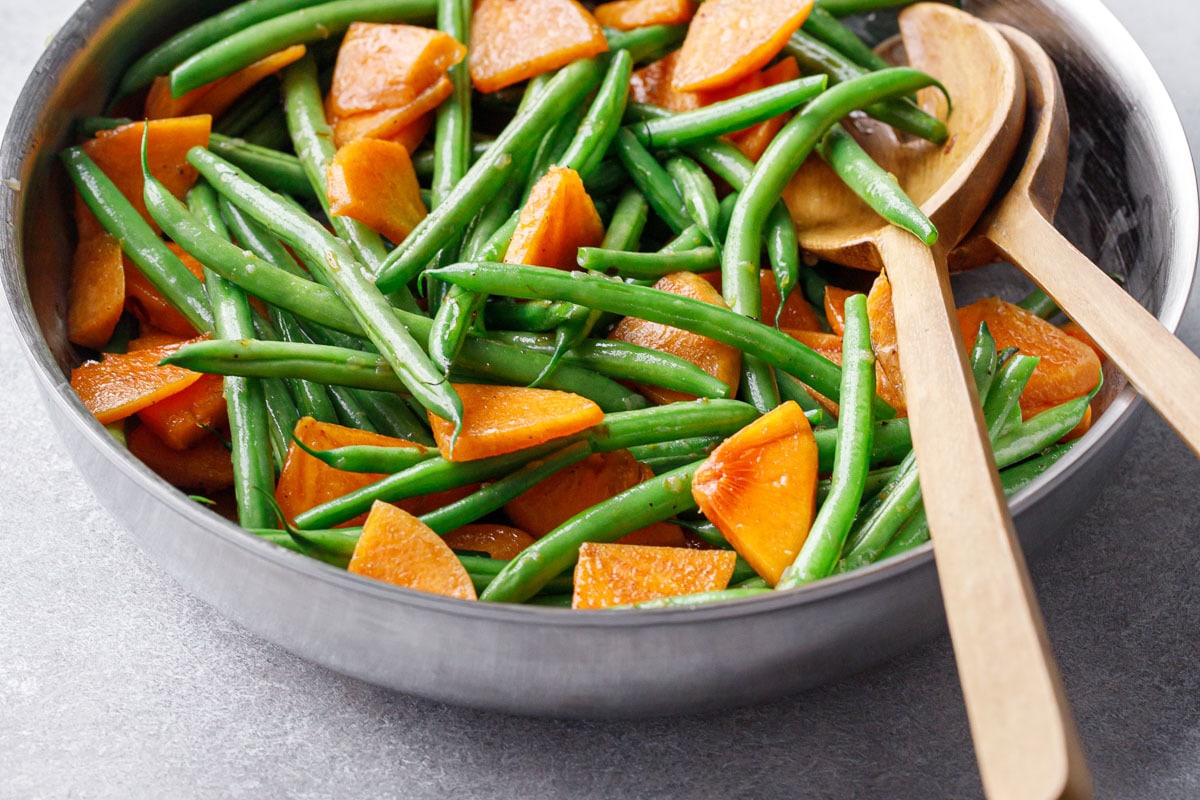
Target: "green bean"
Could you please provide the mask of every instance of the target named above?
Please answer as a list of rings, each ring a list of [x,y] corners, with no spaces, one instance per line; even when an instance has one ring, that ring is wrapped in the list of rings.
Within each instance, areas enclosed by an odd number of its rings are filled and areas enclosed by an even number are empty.
[[[684,458],[689,463],[705,458],[713,449],[724,441],[727,437],[716,434],[635,446],[628,449],[630,453],[637,461],[647,462],[658,459],[671,458]]]
[[[863,502],[869,501],[879,495],[882,490],[892,481],[899,470],[899,466],[889,466],[867,471],[862,496]],[[829,495],[831,484],[830,479],[820,479],[817,484],[816,496],[818,508],[824,503]]]
[[[575,170],[585,181],[601,162],[608,151],[622,119],[627,99],[633,59],[627,50],[618,48],[611,59],[605,76],[588,111],[571,142],[556,163]]]
[[[938,231],[929,219],[903,190],[894,176],[876,164],[861,146],[839,125],[835,125],[816,146],[816,151],[832,168],[845,185],[885,220],[910,232],[929,247],[937,241]]]
[[[631,132],[623,128],[617,132],[614,143],[618,157],[632,180],[645,197],[654,211],[675,233],[679,233],[692,224],[684,209],[683,200],[668,174],[649,151],[645,149]]]
[[[595,170],[584,182],[585,188],[591,197],[599,197],[613,193],[626,185],[626,171],[617,158],[607,158],[599,164]]]
[[[648,217],[648,205],[643,195],[635,187],[629,187],[623,191],[606,230],[605,236],[600,247],[607,250],[629,251],[637,248]]]
[[[339,423],[344,426],[374,433],[378,432],[373,422],[367,412],[354,393],[349,387],[339,386],[328,386],[328,393]]]
[[[191,55],[247,27],[293,11],[322,3],[328,0],[251,0],[233,6],[183,30],[141,57],[125,71],[116,91],[118,96],[128,95],[149,85],[155,77],[166,74]]]
[[[818,7],[837,17],[851,16],[877,10],[897,7],[911,4],[917,0],[818,0]]]
[[[403,393],[408,391],[384,357],[340,347],[244,339],[237,341],[195,342],[171,354],[165,362],[202,372],[250,377],[303,377],[335,386]],[[485,374],[526,385],[542,371],[548,359],[540,354],[522,352],[499,343],[474,340],[465,347],[461,365],[466,375]],[[607,412],[644,406],[645,400],[619,384],[585,369],[564,365],[546,384],[547,388],[574,392],[592,400]]]
[[[603,30],[611,51],[628,50],[634,62],[642,62],[658,58],[677,48],[686,35],[688,25],[661,25],[647,26],[627,31],[608,29]]]
[[[493,298],[484,307],[485,327],[490,330],[513,330],[534,333],[541,333],[554,330],[572,316],[577,307],[574,303],[546,300],[535,300],[528,302],[519,302],[504,298]]]
[[[275,150],[292,146],[285,113],[277,107],[272,109],[246,129],[239,138],[252,145]]]
[[[836,401],[839,390],[840,369],[827,359],[785,334],[734,312],[696,300],[648,288],[620,283],[607,278],[577,272],[569,273],[519,265],[478,262],[454,265],[433,271],[436,277],[471,289],[529,299],[558,299],[681,328],[736,347],[799,378],[822,394]],[[895,411],[877,399],[876,414],[880,419],[893,417]]]
[[[826,88],[827,78],[823,74],[785,82],[692,110],[635,122],[628,126],[640,143],[652,150],[681,147],[700,141],[736,132],[789,111],[820,94]]]
[[[552,579],[570,567],[577,559],[580,546],[585,542],[612,542],[637,529],[665,520],[678,513],[696,508],[691,489],[692,477],[699,463],[694,463],[635,486],[576,515],[522,551],[495,577],[489,586],[480,596],[480,600],[496,602],[519,602],[533,596]]]
[[[166,245],[113,183],[95,164],[80,147],[70,147],[61,156],[65,169],[86,204],[106,231],[121,241],[123,251],[167,301],[175,308],[199,331],[213,333],[213,317],[208,297],[201,282]]]
[[[453,95],[438,107],[435,131],[433,177],[433,206],[442,203],[458,181],[462,179],[471,166],[471,85],[466,63],[463,61],[447,70],[454,87]],[[471,0],[437,0],[437,13],[438,27],[464,45],[470,45]]]
[[[281,244],[244,215],[238,208],[222,198],[220,202],[222,215],[239,242],[252,253],[278,267],[285,268],[294,273],[300,273],[300,268]],[[302,414],[324,422],[334,422],[337,416],[326,387],[315,382],[293,377],[287,381],[297,408]],[[275,306],[270,306],[268,310],[271,321],[278,328],[283,340],[290,342],[307,342],[308,338],[293,315]]]
[[[799,380],[776,368],[775,373],[776,380],[782,400],[795,402],[807,413],[822,411],[822,406],[812,397],[804,386]]]
[[[865,295],[855,294],[847,299],[845,305],[845,328],[842,347],[842,398],[837,428],[837,444],[829,495],[821,506],[800,551],[793,562],[783,573],[775,588],[793,588],[828,575],[838,559],[862,501],[872,448],[873,423],[871,403],[875,390],[875,360],[871,347]]]
[[[565,67],[550,79],[529,105],[513,119],[484,155],[475,163],[446,199],[431,212],[388,257],[381,268],[377,283],[385,292],[405,285],[427,266],[436,253],[459,234],[472,217],[485,205],[505,182],[512,180],[514,159],[520,150],[527,147],[530,140],[540,136],[554,124],[561,109],[575,104],[599,82],[601,73],[600,61],[590,59],[577,61]]]
[[[250,216],[303,254],[310,267],[319,266],[325,281],[331,284],[353,312],[359,323],[408,389],[428,410],[457,424],[461,422],[462,405],[453,388],[446,384],[408,329],[397,320],[393,309],[379,291],[362,265],[356,261],[347,246],[310,218],[299,213],[281,198],[250,179],[243,173],[202,148],[193,148],[188,155],[189,161],[223,194]]]
[[[828,74],[830,84],[834,85],[858,79],[875,73],[862,68],[833,48],[815,39],[802,30],[793,34],[784,48],[783,52],[796,58],[802,71]],[[867,114],[900,130],[942,145],[948,136],[945,124],[906,100],[904,96],[922,87],[915,87],[901,92],[893,96],[873,100],[862,108]],[[881,74],[887,70],[877,70]]]
[[[433,445],[433,440],[425,423],[417,417],[404,401],[394,393],[360,389],[350,389],[351,394],[366,414],[378,433],[423,445]]]
[[[175,97],[230,74],[262,58],[292,45],[317,42],[342,33],[354,22],[405,23],[420,23],[432,20],[436,11],[435,0],[339,0],[282,14],[272,13],[270,17],[251,24],[239,23],[219,39],[188,56],[170,70],[170,88]]]
[[[225,377],[223,391],[228,411],[235,496],[239,523],[244,527],[265,527],[272,523],[275,515],[267,499],[273,495],[275,472],[268,441],[269,423],[264,393],[259,381],[235,377]],[[211,301],[214,320],[215,335],[224,339],[242,339],[254,334],[249,303],[243,291],[206,268],[205,288]],[[205,181],[198,181],[188,194],[188,206],[199,211],[216,235],[227,238],[228,234],[221,220],[216,193]],[[143,137],[142,166],[145,183],[158,183],[149,171],[146,159],[146,138]]]
[[[685,156],[678,155],[669,158],[666,164],[667,173],[676,185],[688,214],[704,233],[714,248],[720,249],[721,238],[718,234],[720,210],[715,188],[709,178],[696,162]]]
[[[614,606],[605,610],[626,610],[630,609],[643,610],[679,608],[691,608],[716,603],[722,603],[745,599],[773,593],[772,589],[765,587],[750,586],[748,587],[737,587],[720,590],[673,596],[644,601],[624,606]]]
[[[292,155],[268,148],[251,144],[240,139],[230,138],[215,133],[210,136],[209,149],[240,168],[256,180],[279,192],[292,195],[300,200],[306,201],[318,199],[299,159]]]
[[[420,520],[441,535],[477,520],[488,514],[498,510],[511,500],[562,470],[587,458],[592,453],[587,441],[579,441],[566,446],[542,459],[532,461],[506,476],[494,481],[464,498],[422,516]]]
[[[435,165],[435,152],[431,149],[426,149],[412,155],[412,164],[419,181],[424,185],[432,181]],[[468,167],[482,156],[492,144],[491,140],[471,141],[468,163]]]
[[[279,96],[278,87],[274,82],[263,81],[244,94],[227,110],[213,121],[212,131],[231,137],[240,137],[269,113],[276,110],[279,105]]]
[[[1054,300],[1039,288],[1035,288],[1031,293],[1018,302],[1018,306],[1044,319],[1048,320],[1059,314],[1060,310]]]
[[[720,256],[717,250],[711,246],[703,246],[680,252],[635,252],[586,247],[578,249],[577,264],[584,269],[639,280],[654,280],[675,272],[704,272],[720,268]]]
[[[1006,497],[1010,497],[1047,471],[1071,449],[1073,442],[1068,442],[1053,447],[1030,459],[1021,462],[999,473],[1002,488]],[[899,554],[926,542],[929,538],[929,529],[926,515],[923,506],[903,525],[889,544],[879,555],[880,560]]]
[[[818,3],[812,10],[801,29],[813,38],[833,48],[866,70],[876,70],[885,69],[892,66],[873,50],[855,33],[840,21],[824,7]]]
[[[994,440],[1006,430],[1021,422],[1019,398],[1038,363],[1038,359],[1018,354],[1007,360],[995,378],[995,384],[983,404],[983,412],[989,435]]]
[[[693,223],[659,250],[660,254],[675,253],[681,253],[708,245],[708,239],[697,224]],[[718,228],[718,236],[724,240],[732,214],[732,210],[736,204],[738,194],[735,190],[722,199],[719,207]]]
[[[525,171],[524,191],[521,196],[521,207],[527,202],[539,180],[546,175],[550,167],[561,163],[561,157],[576,136],[586,112],[580,97],[580,101],[560,110],[560,118],[545,134],[535,152],[531,167]]]
[[[300,417],[288,388],[281,379],[261,379],[260,383],[263,388],[268,417],[268,427],[273,464],[276,475],[282,470],[291,436]]]
[[[294,439],[297,446],[309,455],[336,469],[351,472],[398,472],[439,455],[437,449],[420,443],[410,447],[384,447],[376,445],[354,445],[325,449],[311,448],[298,439]],[[379,469],[381,458],[379,454],[387,450],[385,470]]]
[[[802,268],[798,238],[795,227],[785,206],[778,203],[768,220],[764,242],[780,299],[773,324],[777,327],[785,310],[787,301],[798,284]]]

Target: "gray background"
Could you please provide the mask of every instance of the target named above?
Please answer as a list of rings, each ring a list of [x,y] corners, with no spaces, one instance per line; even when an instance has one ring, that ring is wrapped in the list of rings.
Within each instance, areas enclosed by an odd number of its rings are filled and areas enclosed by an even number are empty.
[[[461,797],[666,797],[963,798],[981,795],[948,641],[944,638],[876,669],[776,703],[709,716],[638,722],[586,723],[522,719],[453,708],[396,695],[316,667],[252,636],[188,595],[137,550],[76,475],[41,410],[5,314],[0,329],[0,436],[6,454],[0,503],[0,797]],[[1151,412],[1093,511],[1033,566],[1034,579],[1101,797],[1143,799],[1200,797],[1200,503],[1196,502],[1200,465]],[[1193,156],[1200,154],[1200,85],[1195,0],[1108,0],[1164,78],[1191,135]],[[75,0],[0,0],[0,122],[4,120],[45,41],[74,8]],[[1200,346],[1200,304],[1192,302],[1183,331],[1185,342]]]

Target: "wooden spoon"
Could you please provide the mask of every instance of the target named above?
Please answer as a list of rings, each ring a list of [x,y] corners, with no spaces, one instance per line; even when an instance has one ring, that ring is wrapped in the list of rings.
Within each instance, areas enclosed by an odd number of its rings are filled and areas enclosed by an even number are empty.
[[[1024,164],[1012,187],[981,219],[969,237],[950,256],[951,268],[967,268],[1004,259],[1019,267],[1076,322],[1080,325],[1190,447],[1200,455],[1200,389],[1200,359],[1055,229],[1053,221],[1065,178],[1069,130],[1065,98],[1053,61],[1031,37],[1013,28],[997,25],[1016,53],[1025,74],[1029,115],[1025,129],[1033,131]]]
[[[899,141],[885,125],[856,125],[861,144],[891,171],[938,227],[940,240],[932,251],[902,229],[882,224],[822,163],[809,159],[785,194],[804,249],[851,267],[887,270],[893,289],[893,304],[911,428],[944,603],[984,787],[990,799],[1088,797],[1089,780],[1073,722],[992,459],[959,332],[944,256],[972,228],[998,185],[1021,136],[1025,95],[1022,73],[1010,47],[996,29],[965,13],[943,4],[917,4],[900,13],[900,26],[909,63],[942,79],[955,103],[946,146]],[[929,91],[921,93],[923,105],[942,101]]]

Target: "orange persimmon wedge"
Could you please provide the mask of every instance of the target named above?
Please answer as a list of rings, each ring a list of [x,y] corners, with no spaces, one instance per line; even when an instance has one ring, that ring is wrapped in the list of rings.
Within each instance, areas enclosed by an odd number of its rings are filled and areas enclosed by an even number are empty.
[[[135,428],[126,434],[126,442],[130,452],[166,481],[179,488],[206,493],[211,493],[232,487],[234,479],[232,461],[229,450],[221,437],[215,433],[208,433],[190,448],[181,451],[170,448],[157,437],[150,429],[143,425]]]
[[[372,139],[359,139],[339,148],[327,171],[327,192],[331,215],[350,217],[381,233],[395,243],[399,244],[428,213],[420,194],[420,187],[408,152],[402,145],[388,141]]]
[[[473,584],[465,568],[443,539],[413,515],[395,506],[376,501],[371,508],[348,566],[348,572],[415,590],[469,600],[478,599]]]
[[[429,413],[429,418],[434,438],[443,457],[450,461],[470,461],[517,451],[585,430],[601,422],[604,415],[599,406],[591,400],[569,392],[514,386],[463,384],[454,384],[463,407],[462,427],[455,440],[454,423]]]
[[[615,325],[608,338],[645,346],[680,357],[694,364],[730,386],[731,396],[735,396],[741,372],[741,353],[735,348],[706,337],[666,325],[626,316]],[[705,278],[693,273],[680,272],[666,275],[654,284],[655,289],[687,297],[723,307],[727,307],[720,294]],[[658,387],[638,385],[637,390],[656,404],[696,399],[683,393]]]
[[[616,0],[596,6],[593,12],[596,20],[601,26],[621,30],[629,30],[652,25],[675,25],[689,22],[696,13],[697,5],[696,0]]]
[[[581,546],[575,571],[572,609],[598,609],[664,598],[725,589],[731,579],[737,556],[730,550],[705,550],[587,542]]]
[[[453,83],[445,75],[431,84],[404,105],[335,118],[333,124],[335,146],[341,147],[348,143],[364,138],[398,140],[412,137],[408,130],[436,108],[453,93]],[[425,136],[423,131],[418,140]]]
[[[172,96],[167,75],[154,79],[146,99],[145,114],[146,119],[158,119],[200,114],[208,114],[215,117],[223,113],[242,95],[256,84],[302,58],[306,52],[305,46],[298,44],[286,48],[263,58],[227,76],[195,89],[176,98]]]
[[[958,317],[966,347],[969,351],[976,338],[980,322],[986,322],[998,349],[1014,347],[1023,355],[1039,357],[1039,362],[1021,396],[1020,403],[1023,412],[1047,408],[1087,394],[1096,387],[1100,379],[1101,363],[1094,351],[1087,345],[1029,311],[995,297],[981,299],[958,310]]]
[[[598,246],[604,238],[604,225],[578,174],[574,169],[554,166],[536,182],[521,212],[518,224],[504,257],[504,262],[569,270],[577,267],[577,248]]]
[[[293,441],[289,446],[276,487],[276,500],[286,520],[291,525],[297,515],[316,506],[362,488],[383,478],[383,474],[350,472],[336,469],[308,454]],[[307,416],[298,422],[292,437],[311,449],[323,450],[346,446],[361,445],[392,447],[424,447],[413,442],[316,420]],[[404,500],[397,505],[418,516],[453,502],[470,493],[475,487],[469,486]],[[353,526],[361,523],[365,515],[361,515],[338,526]]]
[[[225,425],[227,418],[227,403],[223,394],[224,382],[223,375],[204,374],[200,379],[180,392],[165,398],[141,410],[138,415],[144,427],[149,428],[169,449],[184,450],[194,446],[210,432]]]
[[[121,244],[117,238],[106,233],[101,233],[80,241],[74,255],[68,293],[67,326],[68,339],[73,343],[98,350],[107,344],[123,311],[125,298],[125,280]]]
[[[535,541],[533,537],[518,528],[492,523],[476,523],[463,526],[445,534],[442,538],[452,550],[483,552],[496,559],[512,559]]]
[[[1059,326],[1061,331],[1074,338],[1086,345],[1094,352],[1102,364],[1105,360],[1106,356],[1090,335],[1079,324],[1072,321],[1068,321]]]
[[[844,305],[847,298],[853,294],[859,293],[832,285],[825,286],[824,307],[827,321],[831,330],[839,336],[844,335],[845,320]]]
[[[144,181],[141,163],[141,146],[144,131],[148,129],[148,162],[151,174],[161,182],[177,197],[182,198],[196,181],[199,173],[186,161],[187,152],[194,146],[208,147],[212,118],[206,114],[126,124],[115,129],[98,132],[95,137],[83,144],[84,151],[111,180],[156,232],[160,229],[147,212],[143,196]]]
[[[161,360],[187,342],[177,341],[175,343],[118,354],[105,354],[100,361],[89,361],[72,370],[70,384],[86,407],[101,423],[106,424],[125,418],[161,400],[185,389],[200,379],[203,374],[172,365],[158,365]]]
[[[373,111],[408,106],[423,92],[446,77],[447,70],[462,61],[468,49],[447,33],[434,29],[410,25],[355,22],[350,25],[339,49],[326,108],[330,118],[341,118]]]
[[[626,449],[611,452],[597,453],[547,478],[510,501],[503,508],[513,523],[536,538],[542,537],[575,515],[653,477],[653,473],[647,466],[636,461]],[[679,526],[666,522],[654,524],[628,534],[619,541],[629,544],[649,544],[665,546],[684,546],[685,539]]]
[[[900,365],[899,349],[892,300],[890,283],[885,273],[881,272],[876,278],[867,296],[867,309],[872,345],[876,358],[877,395],[892,406],[900,417],[906,416],[906,404],[904,392],[904,380]]]
[[[608,51],[608,45],[600,26],[589,12],[575,0],[477,0],[472,19],[468,66],[473,84],[478,91],[486,93],[495,91],[576,61]]]
[[[812,8],[813,0],[709,0],[702,4],[691,23],[680,53],[672,81],[673,88],[680,91],[710,90],[730,85],[768,64],[781,50],[789,38],[806,20]]]
[[[788,401],[736,433],[719,446],[696,471],[693,481],[693,496],[704,515],[716,525],[736,551],[772,586],[795,558],[807,537],[814,516],[818,469],[817,445],[809,422],[798,404]]]

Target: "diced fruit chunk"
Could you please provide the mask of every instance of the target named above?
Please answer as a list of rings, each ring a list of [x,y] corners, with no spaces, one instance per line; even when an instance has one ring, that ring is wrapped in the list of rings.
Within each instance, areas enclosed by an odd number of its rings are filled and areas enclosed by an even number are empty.
[[[741,352],[735,348],[706,337],[667,325],[626,316],[616,324],[608,338],[649,347],[687,360],[730,386],[731,396],[736,394],[741,368]],[[721,296],[713,286],[701,276],[693,273],[680,272],[666,275],[654,284],[655,289],[687,297],[723,307],[727,307]],[[695,398],[683,393],[658,387],[638,385],[637,390],[655,403],[662,404]]]
[[[429,418],[434,438],[443,457],[451,461],[470,461],[517,451],[585,430],[603,421],[603,411],[592,401],[573,393],[517,386],[456,384],[455,388],[463,405],[462,427],[455,439],[454,423],[430,413]]]
[[[217,117],[231,106],[237,99],[260,81],[274,74],[303,57],[307,51],[304,45],[293,45],[263,58],[232,74],[195,89],[177,98],[171,95],[169,77],[159,76],[152,84],[146,101],[145,115],[149,120],[201,114],[206,114]]]
[[[473,551],[487,553],[491,558],[510,560],[535,541],[533,537],[520,529],[509,526],[491,523],[477,523],[463,526],[447,533],[443,538],[450,548],[457,551]]]
[[[408,152],[402,145],[387,141],[372,139],[359,139],[339,149],[328,169],[327,188],[331,215],[350,217],[379,232],[395,243],[400,243],[428,213],[420,194],[420,187]]]
[[[492,92],[584,58],[607,51],[608,45],[600,26],[589,12],[575,0],[479,0],[475,5],[471,28],[469,71],[476,89],[482,92]]]
[[[593,12],[599,25],[620,30],[629,30],[652,25],[675,25],[689,22],[696,12],[697,4],[695,0],[616,0],[597,6]]]
[[[122,251],[119,239],[106,233],[101,233],[79,241],[74,255],[68,295],[67,325],[68,339],[73,343],[99,350],[107,344],[123,311],[125,299],[125,284]]]
[[[818,451],[811,427],[801,408],[793,402],[786,402],[741,430],[721,444],[696,471],[692,489],[694,498],[704,515],[716,525],[736,551],[773,587],[785,569],[793,562],[808,535],[814,517],[818,467]]]
[[[570,270],[576,268],[578,247],[597,247],[605,237],[603,223],[577,172],[573,169],[554,166],[536,182],[521,212],[517,226],[504,258],[505,262]]]
[[[583,543],[574,574],[574,590],[571,607],[578,609],[598,609],[658,599],[718,590],[726,588],[732,575],[736,560],[736,554],[727,550],[703,550],[673,547],[653,547],[623,544]]]
[[[177,341],[166,345],[119,354],[105,354],[100,361],[89,361],[72,370],[70,384],[86,407],[101,423],[106,424],[122,419],[186,388],[202,378],[200,373],[171,365],[159,365],[159,361],[177,350],[185,342]]]
[[[376,501],[371,508],[348,567],[349,572],[411,589],[469,600],[477,599],[473,584],[465,568],[443,539],[413,515],[395,506]]]
[[[720,88],[734,83],[766,65],[779,53],[789,38],[807,20],[814,0],[707,0],[700,8],[692,21],[681,49],[672,84],[677,91],[689,91]]]

